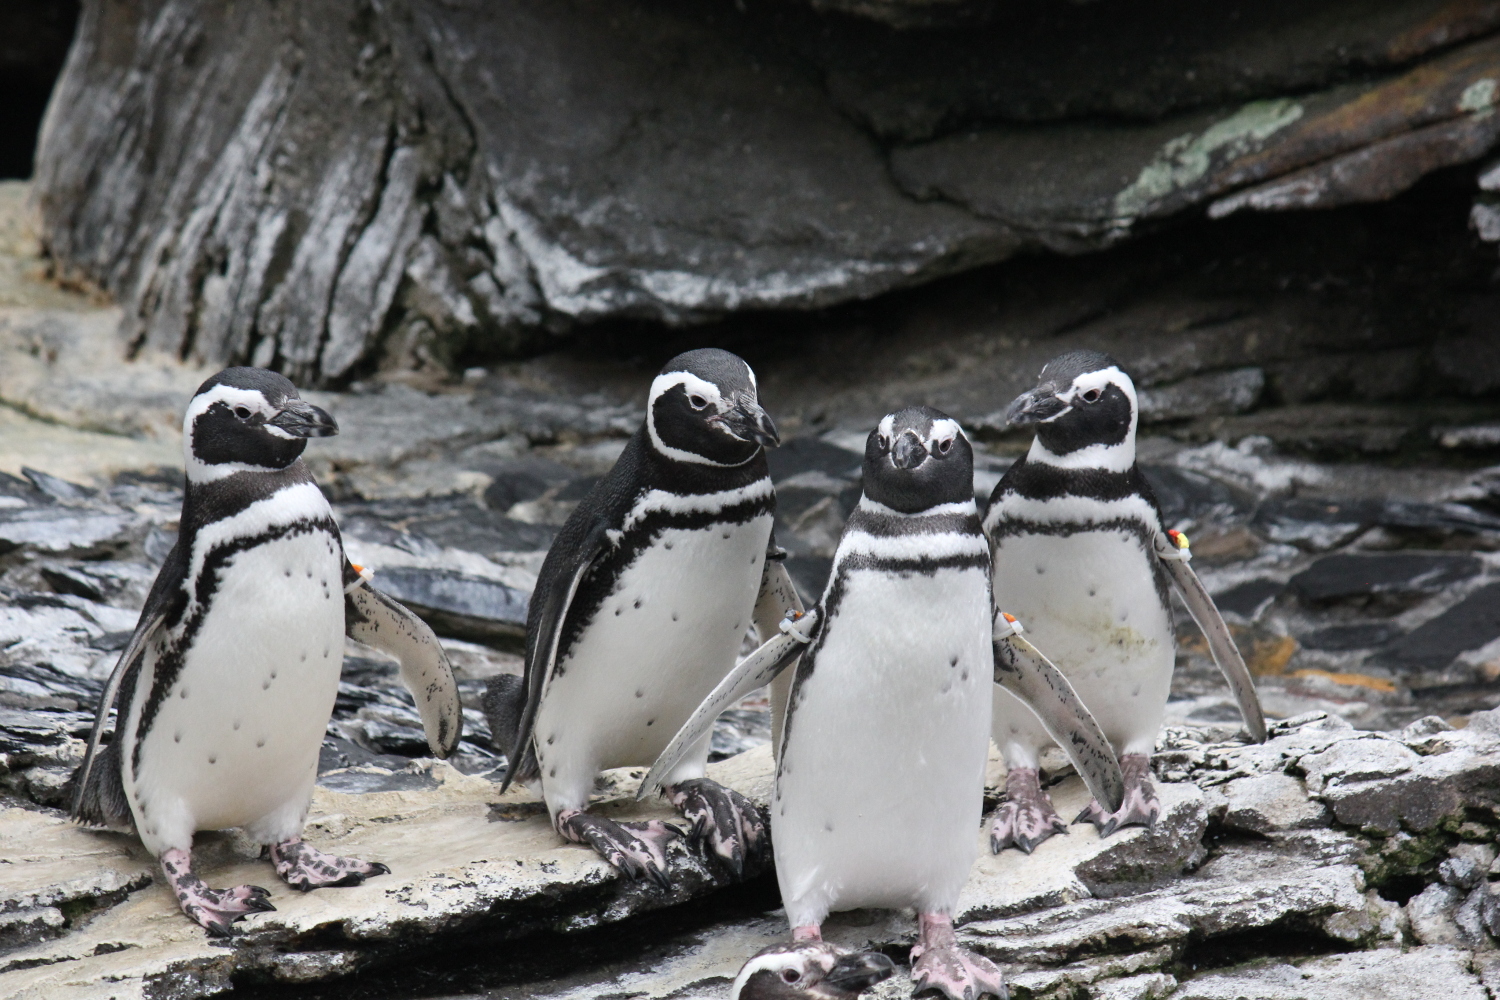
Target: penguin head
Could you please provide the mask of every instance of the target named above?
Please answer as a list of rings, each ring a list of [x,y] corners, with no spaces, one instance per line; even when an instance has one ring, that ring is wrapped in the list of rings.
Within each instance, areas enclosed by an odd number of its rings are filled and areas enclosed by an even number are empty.
[[[863,492],[872,500],[904,513],[916,513],[940,504],[973,500],[973,454],[971,446],[956,420],[929,406],[909,407],[884,417],[867,439],[863,468]]]
[[[851,1000],[867,989],[891,976],[895,968],[891,960],[879,952],[848,952],[820,940],[773,945],[759,952],[742,967],[731,990],[731,1000]]]
[[[780,439],[774,424],[758,402],[756,378],[748,364],[732,353],[717,349],[701,349],[683,353],[669,361],[652,383],[645,424],[650,444],[657,453],[670,459],[697,464],[729,467],[742,465],[757,455],[763,447],[778,445]]]
[[[1036,426],[1036,437],[1027,461],[1078,468],[1104,468],[1113,471],[1127,471],[1135,461],[1135,433],[1138,419],[1137,398],[1132,380],[1109,355],[1094,351],[1078,350],[1059,355],[1043,367],[1037,386],[1014,399],[1005,415],[1011,426]]]
[[[188,406],[183,425],[186,472],[190,482],[208,482],[242,471],[273,471],[287,468],[301,456],[308,438],[338,434],[337,424],[329,413],[300,399],[296,388],[286,377],[268,370],[250,367],[231,367],[204,381]]]

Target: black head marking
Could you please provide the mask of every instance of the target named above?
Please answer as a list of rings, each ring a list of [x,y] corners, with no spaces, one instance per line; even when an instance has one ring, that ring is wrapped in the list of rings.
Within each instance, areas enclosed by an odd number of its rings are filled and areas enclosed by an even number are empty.
[[[732,353],[717,349],[700,349],[681,354],[669,361],[653,382],[647,416],[648,439],[658,455],[678,461],[704,465],[737,466],[749,461],[764,447],[780,443],[775,426],[758,402],[756,380],[749,365]]]
[[[863,470],[864,494],[872,500],[904,513],[916,513],[941,504],[973,499],[973,452],[970,444],[956,421],[936,409],[924,406],[907,408],[885,417],[867,439]]]
[[[1107,447],[1121,444],[1133,438],[1137,412],[1134,386],[1130,378],[1111,356],[1095,351],[1077,350],[1060,355],[1043,367],[1037,386],[1013,400],[1007,411],[1007,419],[1013,426],[1035,425],[1039,443],[1054,455],[1061,456],[1094,445]]]
[[[760,951],[745,964],[736,980],[731,994],[732,1000],[851,1000],[893,974],[894,965],[889,958],[877,952],[847,952],[823,941],[804,941],[770,946]]]
[[[209,481],[238,470],[278,470],[287,468],[301,456],[308,438],[337,434],[337,424],[327,412],[301,400],[295,386],[282,375],[260,368],[232,367],[218,373],[200,386],[188,408],[184,426],[185,444],[189,480]]]

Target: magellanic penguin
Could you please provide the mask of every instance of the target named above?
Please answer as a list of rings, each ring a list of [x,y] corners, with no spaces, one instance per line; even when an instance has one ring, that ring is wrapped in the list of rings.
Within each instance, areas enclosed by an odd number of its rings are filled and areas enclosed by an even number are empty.
[[[731,989],[730,1000],[854,1000],[864,991],[890,977],[894,971],[894,963],[882,953],[870,951],[848,951],[822,941],[803,941],[773,945],[761,950],[742,967]]]
[[[821,923],[831,910],[915,907],[920,921],[912,973],[919,990],[936,989],[957,1000],[1004,994],[1001,972],[991,961],[958,947],[952,917],[978,848],[994,681],[1013,685],[1074,753],[1081,772],[1104,797],[1118,801],[1124,785],[1106,740],[1063,679],[1002,617],[998,630],[991,602],[989,553],[973,492],[972,448],[956,421],[929,407],[914,407],[886,416],[866,440],[862,494],[836,550],[830,579],[818,608],[783,621],[781,634],[746,658],[673,740],[642,786],[648,793],[724,706],[800,657],[784,726],[771,815],[776,871],[795,941],[821,940]]]
[[[524,679],[498,677],[488,689],[484,705],[493,730],[512,764],[506,780],[538,781],[556,831],[569,841],[590,846],[622,872],[666,886],[666,846],[680,832],[670,824],[618,822],[586,811],[597,774],[607,768],[650,764],[697,705],[733,667],[768,571],[784,575],[779,563],[767,567],[775,500],[763,448],[779,443],[776,429],[758,401],[755,375],[743,360],[725,350],[701,348],[668,361],[651,385],[644,422],[625,447],[617,462],[570,515],[543,563],[529,610]],[[666,783],[667,798],[691,821],[693,845],[710,844],[709,858],[718,858],[737,874],[765,849],[764,821],[754,804],[705,777],[708,738],[695,745]],[[785,606],[776,608],[762,624],[773,631]]]
[[[366,575],[347,561],[329,505],[300,459],[308,438],[336,434],[338,428],[329,413],[300,399],[293,384],[277,373],[255,368],[229,368],[206,381],[192,399],[184,419],[185,489],[178,539],[153,584],[136,628],[103,692],[85,760],[75,775],[71,816],[86,824],[135,832],[158,859],[183,912],[214,935],[225,936],[244,914],[275,909],[260,886],[211,889],[191,870],[191,850],[195,831],[237,827],[268,848],[277,874],[297,890],[356,883],[389,870],[382,864],[324,854],[302,840],[322,742],[338,689],[345,635],[395,654],[418,705],[433,753],[446,758],[458,744],[461,721],[457,690],[445,655],[425,623],[367,585]],[[111,743],[101,743],[112,706],[118,715]]]
[[[1150,760],[1163,719],[1175,661],[1175,640],[1167,580],[1175,580],[1232,688],[1253,739],[1265,740],[1265,724],[1251,678],[1210,598],[1189,567],[1185,536],[1165,530],[1155,495],[1136,464],[1137,396],[1131,379],[1109,355],[1074,350],[1045,365],[1037,386],[1014,400],[1006,414],[1011,425],[1035,425],[1037,434],[1027,455],[1013,464],[993,491],[984,524],[992,545],[995,605],[1018,617],[1071,683],[1102,726],[1117,752],[1128,784],[1125,804],[1116,812],[1093,802],[1074,822],[1090,821],[1106,836],[1124,824],[1153,824],[1161,809],[1150,778]],[[992,823],[992,850],[1014,845],[1029,853],[1043,839],[1068,829],[1039,785],[1038,753],[1050,740],[1031,713],[1006,691],[996,689],[993,736],[1008,765],[1007,796]]]

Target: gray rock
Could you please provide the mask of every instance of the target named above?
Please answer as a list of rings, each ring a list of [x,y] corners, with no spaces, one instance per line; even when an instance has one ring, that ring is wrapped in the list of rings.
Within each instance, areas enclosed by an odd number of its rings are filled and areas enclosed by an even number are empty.
[[[1328,786],[1390,777],[1406,773],[1421,760],[1420,756],[1400,743],[1388,739],[1368,738],[1341,742],[1321,752],[1302,757],[1299,764],[1306,776],[1306,784],[1309,791],[1315,794],[1323,793]]]
[[[529,594],[499,582],[455,572],[414,567],[387,567],[380,572],[378,588],[412,609],[433,627],[438,634],[477,642],[518,644],[524,642]]]
[[[1386,644],[1377,654],[1376,663],[1408,669],[1419,667],[1444,668],[1463,652],[1481,647],[1500,636],[1500,583],[1491,583],[1474,591],[1461,601],[1407,634]]]
[[[1138,390],[1141,422],[1179,420],[1207,416],[1243,413],[1254,409],[1261,398],[1266,383],[1265,372],[1258,367],[1246,367],[1227,372],[1194,376],[1172,384]]]
[[[1458,925],[1455,919],[1457,908],[1465,899],[1466,893],[1459,889],[1441,884],[1432,884],[1407,902],[1406,906],[1413,934],[1419,943],[1431,945],[1463,946],[1468,943],[1464,932]]]
[[[1180,985],[1172,1000],[1241,1000],[1250,996],[1260,1000],[1485,1000],[1487,993],[1469,968],[1467,952],[1451,947],[1435,946],[1402,951],[1394,949],[1317,958],[1295,964],[1273,963],[1199,976]]]
[[[1263,834],[1279,831],[1325,826],[1329,814],[1322,804],[1309,798],[1302,782],[1285,774],[1267,774],[1238,779],[1222,786],[1222,794],[1226,797],[1225,812],[1221,821],[1225,827]]]
[[[1311,601],[1328,602],[1387,595],[1420,595],[1437,592],[1478,575],[1483,567],[1476,556],[1462,554],[1402,552],[1398,553],[1340,554],[1318,559],[1312,566],[1291,578],[1290,585],[1300,596]]]

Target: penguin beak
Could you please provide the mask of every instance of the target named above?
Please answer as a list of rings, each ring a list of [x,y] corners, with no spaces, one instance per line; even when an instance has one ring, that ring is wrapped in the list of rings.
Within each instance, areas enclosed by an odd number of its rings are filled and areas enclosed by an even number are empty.
[[[294,437],[308,438],[333,436],[339,433],[338,425],[332,416],[323,409],[299,399],[292,399],[287,401],[276,415],[266,423]]]
[[[734,407],[710,421],[719,423],[731,436],[743,441],[753,441],[764,447],[774,447],[779,445],[779,434],[772,420],[753,397],[737,396]]]
[[[1068,409],[1069,405],[1056,396],[1051,385],[1037,387],[1018,396],[1007,408],[1006,417],[1008,425],[1021,426],[1045,422],[1056,417]]]
[[[878,952],[861,952],[840,957],[824,980],[824,984],[852,995],[856,995],[890,977],[894,971],[894,965],[891,959]]]
[[[905,470],[916,469],[928,456],[928,451],[913,431],[907,430],[895,439],[891,452],[891,462],[895,468]]]

